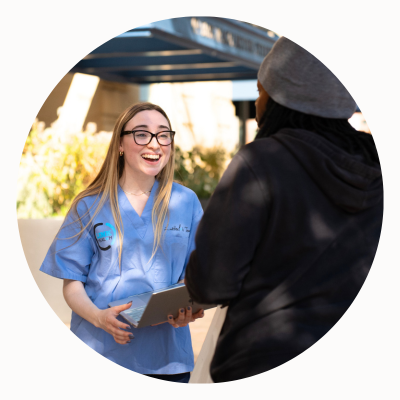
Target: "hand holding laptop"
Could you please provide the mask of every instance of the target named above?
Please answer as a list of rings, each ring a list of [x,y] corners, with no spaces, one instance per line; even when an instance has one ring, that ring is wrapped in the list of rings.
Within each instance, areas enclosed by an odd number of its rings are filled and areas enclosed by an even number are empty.
[[[131,330],[131,326],[129,324],[125,324],[117,320],[119,313],[131,307],[131,302],[129,303],[113,307],[103,310],[99,310],[97,318],[97,322],[95,326],[100,328],[112,335],[115,341],[120,344],[126,344],[130,342],[130,340],[134,338],[133,334],[130,332],[123,329]]]
[[[186,309],[182,308],[180,309],[178,313],[178,317],[174,319],[173,315],[169,315],[168,320],[159,323],[151,325],[154,326],[162,324],[166,322],[170,323],[174,328],[182,327],[186,326],[188,323],[193,322],[197,319],[199,318],[203,318],[204,316],[204,309],[201,309],[194,314],[192,314],[192,309],[189,305]]]
[[[131,296],[127,298],[110,302],[109,307],[119,306],[132,301],[131,307],[120,312],[120,316],[136,328],[142,328],[150,325],[154,326],[168,321],[173,327],[182,327],[195,320],[203,316],[203,310],[214,307],[216,305],[206,304],[198,304],[191,299],[184,283],[178,283],[153,291]]]

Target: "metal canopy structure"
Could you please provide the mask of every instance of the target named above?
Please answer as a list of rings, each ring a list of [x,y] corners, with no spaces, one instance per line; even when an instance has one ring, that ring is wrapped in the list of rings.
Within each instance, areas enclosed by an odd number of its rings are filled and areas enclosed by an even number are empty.
[[[234,20],[209,17],[185,17],[155,22],[129,31],[114,38],[100,46],[75,65],[71,72],[96,75],[105,80],[139,84],[144,83],[232,80],[256,79],[258,69],[263,59],[279,37],[271,31]]]

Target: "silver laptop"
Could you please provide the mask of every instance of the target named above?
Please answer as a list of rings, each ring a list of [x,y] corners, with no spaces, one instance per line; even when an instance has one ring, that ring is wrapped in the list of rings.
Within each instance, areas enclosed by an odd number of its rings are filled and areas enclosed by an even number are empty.
[[[192,307],[192,313],[195,313],[201,309],[207,309],[215,307],[217,305],[207,305],[194,302],[191,298],[184,283],[179,283],[155,291],[143,293],[138,295],[131,296],[127,298],[111,302],[107,305],[110,307],[126,304],[132,301],[132,304],[130,308],[121,312],[120,315],[135,328],[139,328],[167,321],[168,315],[172,315],[176,318],[181,308]]]

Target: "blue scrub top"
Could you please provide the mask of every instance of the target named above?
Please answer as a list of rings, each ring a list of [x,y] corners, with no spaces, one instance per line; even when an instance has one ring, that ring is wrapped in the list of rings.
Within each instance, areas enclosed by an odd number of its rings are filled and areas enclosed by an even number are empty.
[[[194,192],[178,184],[173,184],[169,206],[169,223],[167,215],[165,222],[165,238],[162,246],[150,262],[153,246],[154,234],[152,226],[151,215],[154,198],[158,185],[156,181],[141,217],[135,211],[122,189],[118,186],[118,199],[124,230],[121,265],[121,270],[118,261],[119,241],[111,211],[110,204],[106,203],[95,217],[93,222],[78,241],[69,238],[81,229],[71,211],[67,217],[58,235],[61,239],[53,241],[40,270],[57,278],[77,280],[85,283],[85,289],[89,297],[98,308],[106,309],[110,301],[122,299],[132,295],[154,290],[176,283],[183,278],[190,254],[195,249],[194,238],[197,227],[203,213],[201,205]],[[131,330],[135,337],[128,345],[117,344],[111,335],[72,312],[71,329],[79,338],[96,351],[116,363],[133,371],[144,374],[175,374],[191,371],[194,366],[193,354],[189,326],[175,328],[168,323]],[[95,211],[99,200],[94,195],[81,200],[78,205],[78,213],[86,224]]]

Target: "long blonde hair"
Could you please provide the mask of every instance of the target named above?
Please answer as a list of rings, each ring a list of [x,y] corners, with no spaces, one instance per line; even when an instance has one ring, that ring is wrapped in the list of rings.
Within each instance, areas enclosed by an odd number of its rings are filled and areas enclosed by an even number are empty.
[[[124,168],[124,157],[119,156],[120,135],[128,121],[129,121],[138,113],[142,111],[155,110],[159,112],[167,119],[170,129],[172,130],[171,124],[167,115],[163,109],[157,105],[147,102],[141,102],[131,106],[121,113],[114,126],[113,133],[107,153],[106,157],[98,174],[88,187],[76,196],[71,205],[69,212],[74,211],[78,217],[81,228],[80,232],[72,237],[78,236],[78,240],[87,227],[91,224],[106,202],[109,201],[113,218],[117,229],[120,242],[119,253],[119,263],[121,266],[121,260],[123,240],[123,225],[118,200],[118,182],[122,175]],[[168,162],[155,178],[159,183],[154,202],[152,213],[152,222],[154,233],[153,251],[150,260],[153,258],[161,244],[162,239],[164,222],[168,214],[168,209],[173,182],[175,159],[174,142],[172,142],[170,156]],[[77,211],[77,207],[80,200],[86,197],[94,195],[101,198],[90,220],[85,224],[82,223],[82,218],[88,214],[89,210],[80,217]]]

